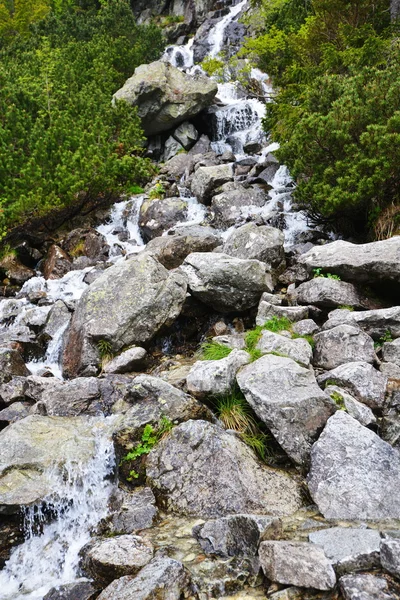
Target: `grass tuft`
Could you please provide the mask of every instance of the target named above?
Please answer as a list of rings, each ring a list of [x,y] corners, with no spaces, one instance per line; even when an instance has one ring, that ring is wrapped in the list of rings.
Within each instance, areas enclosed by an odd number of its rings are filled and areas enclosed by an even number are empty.
[[[224,358],[228,356],[233,350],[227,346],[220,344],[216,342],[211,341],[209,342],[205,342],[201,345],[200,350],[201,354],[200,355],[200,360],[219,360]]]
[[[228,394],[216,397],[215,402],[215,406],[217,415],[227,429],[231,429],[241,433],[249,432],[254,433],[256,429],[255,421],[251,414],[251,410],[246,400],[239,390],[235,390]]]

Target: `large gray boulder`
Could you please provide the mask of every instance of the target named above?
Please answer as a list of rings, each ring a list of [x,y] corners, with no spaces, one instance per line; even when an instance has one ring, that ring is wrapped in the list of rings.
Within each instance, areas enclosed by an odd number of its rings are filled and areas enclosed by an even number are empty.
[[[189,289],[192,295],[219,312],[226,313],[247,310],[257,304],[263,292],[272,290],[271,278],[264,263],[256,260],[247,260],[235,258],[224,254],[214,253],[192,253],[185,260],[181,268],[187,276]]]
[[[310,271],[315,268],[320,268],[338,275],[344,279],[357,283],[366,283],[370,284],[384,282],[388,282],[398,285],[400,278],[400,235],[386,240],[358,245],[341,240],[320,246],[316,246],[298,258],[299,263],[307,267]]]
[[[127,350],[108,362],[103,368],[104,373],[119,374],[127,373],[138,370],[142,366],[147,354],[146,350],[143,348],[135,346]]]
[[[208,517],[213,518],[230,514],[249,513],[279,516],[295,512],[302,504],[299,486],[286,474],[263,466],[257,461],[252,451],[234,433],[229,433],[217,426],[206,421],[189,421],[174,428],[168,437],[160,442],[151,452],[147,459],[147,474],[149,483],[162,506],[171,511],[182,515]]]
[[[186,380],[188,392],[197,397],[201,397],[229,393],[234,387],[236,378],[236,374],[239,369],[250,362],[250,355],[246,352],[242,350],[233,350],[228,356],[219,360],[215,360],[197,361],[191,368]]]
[[[348,414],[365,426],[375,424],[377,420],[372,410],[364,404],[355,399],[352,395],[345,390],[335,385],[328,385],[323,391],[332,398],[339,409],[346,410]]]
[[[308,478],[308,486],[312,497],[322,514],[329,519],[342,519],[355,520],[400,518],[400,453],[370,430],[364,427],[357,421],[343,411],[337,411],[329,420],[318,441],[314,444],[311,454],[311,468]]]
[[[51,493],[58,491],[58,483],[52,472],[54,468],[61,467],[68,462],[78,462],[83,465],[93,459],[96,454],[96,432],[94,426],[97,422],[100,428],[101,422],[83,417],[66,418],[60,417],[48,417],[33,415],[16,422],[0,432],[0,513],[18,513],[21,506],[27,506],[39,502]],[[104,435],[108,433],[104,424]]]
[[[141,65],[135,69],[134,75],[127,80],[121,89],[114,94],[113,101],[122,100],[133,106],[137,107],[144,131],[146,135],[154,135],[170,129],[192,117],[211,104],[217,92],[217,84],[207,77],[199,76],[193,77],[182,72],[167,62],[156,61],[150,64]]]
[[[260,563],[265,575],[272,581],[288,585],[294,585],[300,587],[311,588],[321,590],[330,590],[336,585],[336,577],[333,569],[329,561],[326,557],[322,549],[312,544],[304,542],[272,541],[265,541],[260,544],[259,555]]]
[[[366,300],[362,296],[354,285],[346,282],[324,277],[315,277],[315,278],[300,285],[295,292],[295,296],[298,303],[304,305],[313,305],[324,308],[335,308],[341,306],[350,306],[354,308],[365,308],[367,304]]]
[[[320,389],[312,372],[288,358],[272,355],[267,355],[245,367],[238,373],[237,381],[248,402],[261,420],[265,423],[279,443],[292,460],[301,465],[308,463],[312,443],[329,418],[335,410],[335,406],[331,399]]]
[[[340,591],[342,592],[344,600],[398,600],[399,597],[395,590],[394,591],[386,578],[364,573],[365,574],[345,575],[339,579]]]
[[[24,361],[19,351],[11,348],[0,348],[0,383],[7,383],[14,377],[24,377],[30,375],[30,372],[26,366]]]
[[[400,306],[396,306],[389,308],[356,312],[343,309],[338,309],[331,312],[323,328],[328,329],[344,323],[355,325],[355,324],[362,328],[364,331],[375,339],[379,339],[387,333],[391,334],[394,338],[400,337]]]
[[[193,194],[200,203],[208,204],[213,191],[220,186],[232,180],[234,175],[232,162],[228,164],[208,166],[202,166],[197,169],[191,181],[191,190]]]
[[[371,364],[361,361],[356,361],[341,365],[318,377],[318,383],[322,385],[326,384],[339,386],[350,392],[358,400],[373,409],[381,409],[384,405],[387,382],[387,377],[375,369]]]
[[[308,367],[310,364],[313,354],[311,346],[307,340],[300,338],[292,339],[265,329],[261,334],[261,335],[256,347],[262,354],[277,353],[298,362],[301,366]]]
[[[388,572],[393,575],[400,580],[400,539],[392,539],[388,538],[381,542],[380,551],[380,555],[382,567]]]
[[[188,208],[187,203],[184,199],[176,197],[161,199],[148,199],[144,201],[140,209],[139,222],[139,226],[141,234],[145,242],[162,235],[166,231],[172,227],[178,222],[186,220]]]
[[[268,199],[268,197],[264,190],[257,187],[244,188],[242,185],[236,183],[230,187],[224,186],[223,191],[214,196],[211,203],[211,209],[213,216],[213,225],[224,230],[240,222],[244,224],[248,215],[249,211],[256,210],[260,207],[264,206]]]
[[[319,333],[314,336],[315,344],[313,365],[328,370],[333,369],[345,363],[361,361],[373,364],[376,359],[373,339],[357,327],[344,324],[323,332]]]
[[[263,226],[259,227],[254,223],[249,223],[239,228],[234,230],[226,240],[223,247],[223,252],[231,256],[244,259],[255,259],[267,263],[271,269],[279,271],[285,269],[284,235],[281,231],[273,227]]]
[[[87,370],[97,371],[100,359],[98,346],[99,342],[106,341],[110,344],[111,352],[116,353],[127,346],[145,344],[157,333],[162,326],[171,324],[179,315],[186,296],[186,281],[181,273],[168,271],[150,255],[145,253],[119,263],[108,269],[85,290],[77,306],[71,324],[63,358],[64,373],[69,377],[84,375]]]
[[[382,357],[384,361],[392,363],[396,365],[400,366],[400,338],[398,338],[392,342],[387,342],[383,344],[382,351]]]
[[[184,122],[174,131],[173,136],[183,147],[185,150],[189,150],[195,143],[199,139],[199,134],[194,125],[188,122]]]

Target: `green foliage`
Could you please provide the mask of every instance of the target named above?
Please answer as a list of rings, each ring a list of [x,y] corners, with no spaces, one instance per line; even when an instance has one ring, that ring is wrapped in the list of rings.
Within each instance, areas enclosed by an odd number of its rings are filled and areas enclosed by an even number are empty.
[[[143,158],[143,137],[140,120],[135,109],[122,102],[111,105],[112,96],[139,64],[157,59],[163,46],[161,34],[154,26],[137,26],[127,0],[103,0],[101,10],[72,10],[59,14],[52,12],[42,21],[31,27],[29,37],[16,36],[0,47],[0,239],[11,227],[77,203],[106,201],[127,192],[131,186],[146,181],[150,172],[150,161]]]
[[[150,190],[149,195],[150,200],[163,199],[165,195],[166,191],[162,183],[160,182],[159,182]]]
[[[104,340],[100,340],[97,344],[98,351],[101,358],[107,357],[112,355],[112,345],[108,340],[102,339]]]
[[[342,396],[339,392],[334,391],[334,392],[331,393],[330,396],[335,403],[337,407],[339,410],[343,410],[345,411],[346,409],[344,400]]]
[[[142,194],[144,193],[144,189],[140,186],[136,185],[131,185],[127,190],[128,193],[132,195]]]
[[[337,307],[339,308],[337,309],[347,310],[351,312],[355,311],[354,310],[354,307],[349,305],[341,305]]]
[[[393,338],[391,332],[387,329],[384,334],[374,343],[375,350],[377,350],[377,351],[381,349],[384,343],[393,341]]]
[[[269,435],[263,432],[258,432],[253,434],[246,433],[242,433],[241,437],[244,442],[254,451],[263,462],[267,462],[267,459],[272,456],[272,452],[269,445],[271,439]]]
[[[50,5],[48,0],[0,0],[0,38],[7,40],[19,35],[27,35],[30,25],[44,18],[50,12]]]
[[[334,274],[328,273],[324,273],[322,272],[322,268],[317,268],[313,269],[314,274],[314,278],[320,278],[318,277],[325,278],[326,278],[339,281],[341,280],[340,276]]]
[[[278,317],[274,316],[265,323],[262,327],[262,329],[268,330],[272,332],[278,333],[282,331],[291,331],[292,326],[292,322],[286,317]]]
[[[182,15],[166,15],[168,16],[162,18],[160,24],[162,28],[170,26],[176,24],[184,22],[184,16]]]
[[[206,57],[201,64],[202,69],[211,77],[212,76],[217,77],[215,78],[220,79],[223,77],[224,69],[224,62],[216,58],[210,57]]]
[[[227,346],[220,344],[216,342],[211,341],[209,342],[205,342],[201,345],[200,350],[201,354],[200,355],[200,360],[219,360],[224,358],[228,356],[233,350]]]

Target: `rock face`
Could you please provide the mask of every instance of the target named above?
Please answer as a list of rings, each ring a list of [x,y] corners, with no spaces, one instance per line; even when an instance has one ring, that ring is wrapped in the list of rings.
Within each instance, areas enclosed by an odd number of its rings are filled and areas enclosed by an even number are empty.
[[[195,297],[219,312],[226,312],[246,310],[256,305],[264,291],[272,291],[272,283],[265,264],[255,260],[246,260],[234,258],[224,254],[208,253],[192,253],[184,261],[182,268],[188,278],[188,285],[191,292]]]
[[[330,563],[324,554],[323,550],[311,544],[299,542],[271,541],[265,541],[260,544],[259,556],[261,566],[266,576],[271,580],[278,583],[322,590],[330,590],[336,585],[336,576]]]
[[[248,402],[261,420],[265,423],[279,443],[292,460],[301,465],[308,463],[312,443],[335,409],[334,404],[329,397],[320,390],[312,372],[302,367],[291,359],[268,354],[242,369],[238,374],[237,381]]]
[[[381,563],[383,568],[397,578],[400,578],[400,540],[396,539],[387,539],[382,541],[380,548],[381,558]]]
[[[52,245],[49,250],[48,255],[44,263],[43,272],[45,279],[56,279],[60,278],[64,275],[71,270],[71,261],[69,257],[60,247],[56,245]]]
[[[111,534],[116,532],[129,534],[141,530],[149,528],[153,525],[157,514],[157,509],[155,506],[155,498],[150,488],[138,488],[132,493],[126,493],[119,489],[118,496],[113,503],[113,512],[107,520],[107,525]]]
[[[342,365],[319,377],[318,382],[322,385],[327,382],[330,384],[337,385],[350,392],[357,399],[371,408],[382,408],[384,403],[387,381],[387,377],[375,369],[369,363],[359,361],[357,362],[352,362]]]
[[[244,366],[250,362],[250,357],[247,352],[240,350],[233,350],[228,356],[220,360],[198,361],[192,367],[187,377],[187,387],[189,392],[197,397],[228,393],[234,387],[236,374],[240,367]]]
[[[357,290],[353,284],[324,277],[315,277],[315,278],[300,285],[296,290],[296,299],[299,304],[309,305],[313,305],[324,308],[335,308],[342,305],[349,306],[356,308],[365,308],[366,302]]]
[[[136,370],[142,365],[147,353],[145,349],[140,347],[132,347],[121,354],[106,364],[104,368],[104,373],[113,373],[118,374],[131,372]]]
[[[145,343],[150,340],[163,325],[171,324],[180,313],[186,294],[186,282],[182,274],[169,272],[152,257],[145,253],[129,260],[121,262],[107,270],[89,286],[80,299],[72,320],[63,359],[64,373],[70,377],[84,374],[85,370],[95,368],[96,373],[99,362],[99,353],[97,345],[102,340],[108,341],[112,352],[117,352],[126,346]]]
[[[358,575],[346,575],[342,577],[339,582],[341,591],[345,600],[398,600],[398,594],[391,591],[388,581],[384,578],[375,576],[368,574],[360,574]]]
[[[345,363],[361,361],[369,363],[373,363],[376,359],[374,343],[371,337],[356,327],[344,324],[333,328],[315,335],[314,365],[328,370],[333,369]]]
[[[338,411],[329,420],[318,441],[314,444],[311,454],[311,468],[308,478],[308,484],[311,495],[321,512],[326,518],[350,520],[400,518],[400,453],[370,430],[364,427],[343,411]]]
[[[30,375],[30,371],[27,368],[21,355],[17,350],[9,348],[0,348],[0,383],[7,383],[15,376],[26,376]]]
[[[194,77],[187,75],[168,63],[156,61],[147,65],[141,65],[135,69],[134,75],[126,81],[123,87],[114,94],[114,101],[122,100],[133,106],[138,106],[138,113],[141,118],[145,135],[154,135],[170,129],[192,117],[211,104],[217,92],[217,84],[207,77],[198,76]]]
[[[321,246],[315,247],[305,254],[299,257],[299,262],[311,270],[315,268],[321,268],[336,274],[346,280],[358,283],[368,283],[391,282],[398,284],[400,273],[400,237],[396,236],[389,239],[360,245],[353,244],[342,240],[337,241]]]
[[[260,227],[253,223],[248,223],[232,232],[225,242],[223,248],[224,253],[238,258],[247,259],[255,259],[267,263],[271,269],[285,269],[284,238],[284,234],[276,228],[264,226]]]
[[[301,505],[300,492],[296,483],[288,476],[260,465],[251,450],[237,437],[212,424],[202,421],[189,421],[171,430],[171,434],[154,448],[147,459],[147,475],[151,486],[162,505],[170,511],[184,515],[208,517],[212,518],[238,513],[249,513],[274,515],[291,514]]]

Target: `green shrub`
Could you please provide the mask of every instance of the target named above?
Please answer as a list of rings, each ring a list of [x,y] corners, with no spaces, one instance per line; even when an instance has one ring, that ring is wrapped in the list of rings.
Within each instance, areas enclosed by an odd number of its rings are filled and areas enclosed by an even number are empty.
[[[162,183],[158,182],[150,191],[148,195],[149,195],[150,200],[152,200],[163,199],[165,195],[166,191]]]
[[[220,79],[223,77],[224,67],[224,62],[216,58],[211,57],[207,57],[202,61],[201,65],[202,69],[206,72],[209,77],[213,76]]]
[[[243,433],[248,432],[253,434],[256,429],[256,425],[251,413],[250,408],[242,393],[237,389],[226,395],[219,396],[215,398],[215,407],[217,415],[227,429],[231,429]]]

